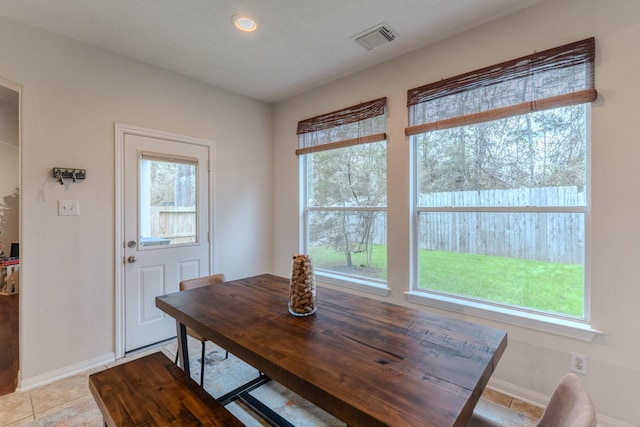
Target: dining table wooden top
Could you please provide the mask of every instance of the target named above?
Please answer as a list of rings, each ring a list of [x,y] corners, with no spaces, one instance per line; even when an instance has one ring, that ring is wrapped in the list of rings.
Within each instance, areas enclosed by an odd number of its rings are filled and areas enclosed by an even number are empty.
[[[307,317],[296,317],[288,313],[288,278],[266,274],[156,297],[156,306],[174,318],[178,323],[194,330],[293,391],[351,426],[466,426],[478,400],[507,345],[507,333],[502,330],[324,287],[317,287],[317,312]]]

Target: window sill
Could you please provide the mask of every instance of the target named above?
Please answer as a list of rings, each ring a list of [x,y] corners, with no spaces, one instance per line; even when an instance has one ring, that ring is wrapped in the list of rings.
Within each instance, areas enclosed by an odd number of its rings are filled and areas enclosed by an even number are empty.
[[[604,333],[593,328],[585,322],[577,321],[521,311],[472,301],[468,301],[446,296],[422,292],[411,291],[405,293],[409,302],[490,320],[531,329],[589,342],[593,340],[596,336]]]
[[[386,296],[390,295],[391,290],[382,282],[375,282],[351,277],[347,278],[340,276],[318,271],[316,271],[316,279],[321,282],[342,287],[386,297]]]

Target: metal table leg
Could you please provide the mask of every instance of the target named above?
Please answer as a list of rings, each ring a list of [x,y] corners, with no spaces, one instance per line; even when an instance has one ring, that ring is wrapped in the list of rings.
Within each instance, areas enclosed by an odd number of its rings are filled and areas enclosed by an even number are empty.
[[[177,333],[178,351],[178,355],[181,367],[188,376],[190,376],[190,368],[188,350],[188,346],[186,328],[182,323],[176,321]]]

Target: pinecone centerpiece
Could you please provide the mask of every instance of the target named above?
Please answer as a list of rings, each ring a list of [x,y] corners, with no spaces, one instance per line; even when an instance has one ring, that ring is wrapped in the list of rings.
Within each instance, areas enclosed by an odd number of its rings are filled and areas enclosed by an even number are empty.
[[[307,316],[313,314],[317,310],[316,299],[316,284],[311,259],[309,255],[301,254],[293,255],[291,278],[289,288],[289,299],[288,308],[290,313],[295,316]]]

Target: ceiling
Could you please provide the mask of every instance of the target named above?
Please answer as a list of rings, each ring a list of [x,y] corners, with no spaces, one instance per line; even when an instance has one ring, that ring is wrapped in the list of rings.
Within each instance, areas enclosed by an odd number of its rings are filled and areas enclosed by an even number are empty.
[[[274,103],[352,73],[359,71],[537,3],[544,0],[0,0],[0,16],[55,33],[120,54],[268,103]],[[368,51],[355,41],[354,37],[381,23],[386,23],[397,35],[396,39]],[[258,21],[258,30],[252,33],[241,33],[232,26],[231,17],[236,14],[249,14]]]

